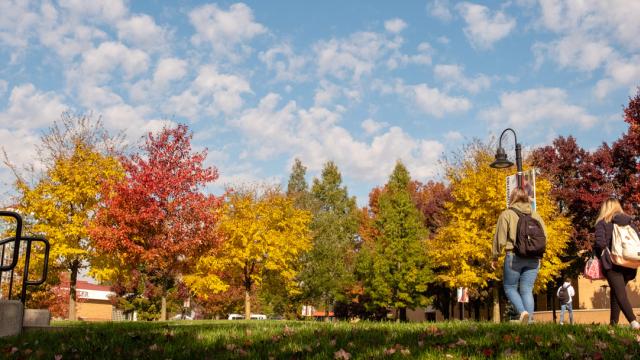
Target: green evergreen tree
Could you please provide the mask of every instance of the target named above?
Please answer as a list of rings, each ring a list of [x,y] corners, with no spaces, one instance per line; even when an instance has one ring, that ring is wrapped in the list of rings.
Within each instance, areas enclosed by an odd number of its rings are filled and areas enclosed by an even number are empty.
[[[327,162],[323,169],[320,179],[314,179],[311,194],[314,206],[312,210],[314,214],[311,226],[313,237],[313,247],[304,260],[304,267],[301,276],[307,298],[324,307],[327,312],[333,306],[336,301],[345,300],[346,296],[354,281],[354,251],[358,225],[356,201],[354,197],[350,197],[346,187],[342,185],[342,177],[336,165],[332,162]]]
[[[426,253],[426,245],[427,231],[424,225],[422,215],[413,202],[408,187],[411,179],[408,171],[402,163],[398,162],[384,190],[379,196],[379,211],[373,223],[379,234],[372,246],[368,248],[372,253],[367,255],[368,259],[369,275],[364,277],[365,288],[375,305],[397,309],[397,320],[406,321],[406,310],[429,304],[425,294],[428,284],[432,281],[433,275]]]
[[[312,201],[308,184],[305,178],[307,168],[302,163],[300,159],[296,158],[293,165],[287,186],[287,195],[294,198],[294,205],[300,209],[310,210]]]

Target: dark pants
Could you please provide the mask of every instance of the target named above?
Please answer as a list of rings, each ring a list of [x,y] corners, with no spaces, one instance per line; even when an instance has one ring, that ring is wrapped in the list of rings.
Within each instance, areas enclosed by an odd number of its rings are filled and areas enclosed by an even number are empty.
[[[631,280],[635,279],[637,270],[614,265],[613,268],[609,270],[605,270],[605,274],[610,288],[610,302],[611,306],[610,317],[610,324],[615,326],[618,322],[621,309],[629,323],[637,319],[634,314],[626,292],[626,284]]]

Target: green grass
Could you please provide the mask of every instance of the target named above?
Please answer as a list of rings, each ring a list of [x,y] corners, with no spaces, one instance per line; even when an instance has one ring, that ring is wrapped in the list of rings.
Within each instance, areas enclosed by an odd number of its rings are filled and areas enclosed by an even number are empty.
[[[379,358],[464,359],[498,358],[503,359],[640,359],[640,347],[638,333],[627,328],[590,325],[562,326],[550,324],[521,325],[466,322],[420,323],[380,323],[362,322],[354,324],[341,322],[335,323],[276,321],[175,321],[171,322],[55,323],[55,331],[29,331],[14,337],[0,338],[0,358],[17,359],[183,359],[228,359],[235,358],[268,359],[371,359]]]

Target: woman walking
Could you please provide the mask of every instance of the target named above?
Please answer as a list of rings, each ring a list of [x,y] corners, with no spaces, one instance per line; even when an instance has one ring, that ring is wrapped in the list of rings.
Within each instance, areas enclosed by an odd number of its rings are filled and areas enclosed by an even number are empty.
[[[509,199],[509,208],[503,211],[498,218],[492,251],[493,255],[492,268],[496,267],[497,260],[503,249],[506,253],[503,269],[503,285],[506,295],[519,314],[519,318],[522,323],[529,323],[533,321],[534,302],[533,293],[533,288],[540,266],[540,259],[535,257],[522,257],[514,252],[516,238],[518,230],[518,222],[520,215],[517,213],[528,215],[539,222],[546,237],[546,231],[544,223],[538,214],[532,210],[528,194],[524,189],[516,188],[511,193]]]
[[[604,273],[610,288],[610,325],[617,325],[621,309],[633,329],[640,329],[640,324],[637,320],[627,296],[626,289],[627,283],[636,277],[637,269],[625,267],[612,263],[608,254],[611,249],[612,237],[614,224],[622,226],[630,225],[637,233],[638,229],[632,222],[632,217],[624,213],[618,200],[614,199],[608,199],[602,205],[595,226],[595,245],[596,255],[600,257]],[[602,252],[606,249],[604,256]]]

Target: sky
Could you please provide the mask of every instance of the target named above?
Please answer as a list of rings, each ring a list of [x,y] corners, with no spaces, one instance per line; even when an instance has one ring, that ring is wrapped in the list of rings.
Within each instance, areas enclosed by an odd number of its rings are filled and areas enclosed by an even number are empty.
[[[326,160],[336,162],[350,193],[365,205],[371,188],[384,184],[398,159],[407,166],[414,180],[442,180],[441,159],[475,138],[488,142],[510,126],[525,149],[548,144],[558,136],[574,135],[580,145],[590,150],[618,138],[626,130],[621,111],[640,82],[640,1],[612,0],[528,0],[471,2],[463,1],[287,1],[281,0],[233,2],[134,0],[1,0],[0,5],[0,145],[17,166],[32,164],[41,134],[66,111],[100,117],[108,130],[125,134],[130,145],[139,144],[146,133],[181,123],[193,130],[195,150],[208,149],[207,166],[216,166],[221,176],[207,191],[220,194],[226,186],[272,183],[286,185],[295,157],[308,168],[307,181],[318,176]],[[11,186],[12,173],[3,165],[0,175],[4,195]]]

